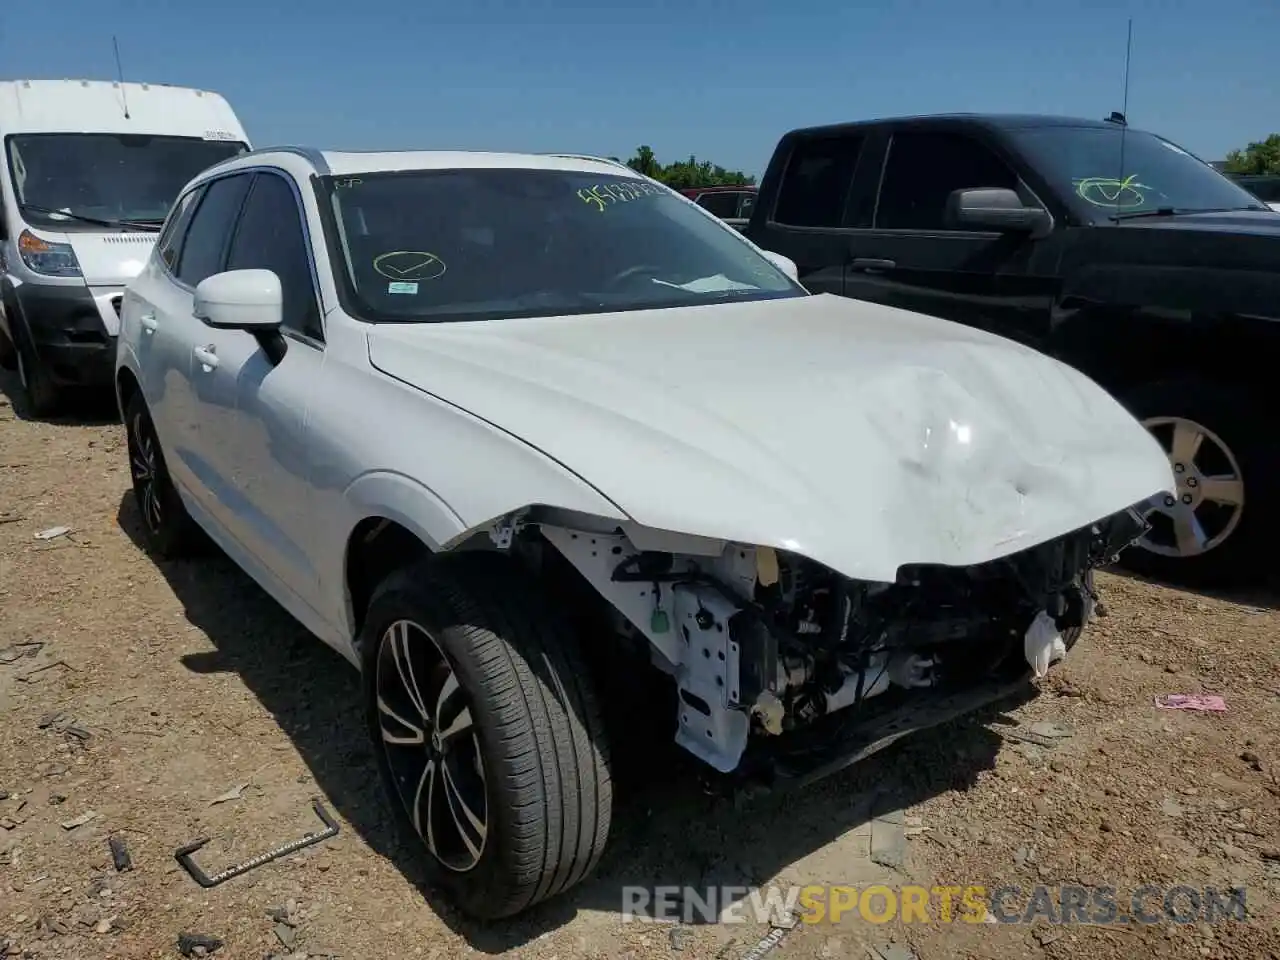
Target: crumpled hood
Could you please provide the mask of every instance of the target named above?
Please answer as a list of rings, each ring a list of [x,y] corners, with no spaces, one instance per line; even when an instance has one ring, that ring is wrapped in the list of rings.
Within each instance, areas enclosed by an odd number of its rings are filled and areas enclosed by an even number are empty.
[[[1028,348],[957,324],[886,307],[825,295],[812,297],[604,315],[372,327],[368,343],[373,366],[507,430],[572,469],[641,525],[792,550],[857,579],[893,580],[902,563],[969,564],[1003,556],[1087,525],[1174,486],[1170,466],[1158,443],[1114,400],[1085,376]],[[518,483],[518,477],[493,477],[492,483]]]
[[[128,285],[141,271],[151,254],[157,235],[151,232],[75,232],[66,234],[64,241],[71,245],[88,285]],[[49,235],[47,231],[41,231],[41,235]]]

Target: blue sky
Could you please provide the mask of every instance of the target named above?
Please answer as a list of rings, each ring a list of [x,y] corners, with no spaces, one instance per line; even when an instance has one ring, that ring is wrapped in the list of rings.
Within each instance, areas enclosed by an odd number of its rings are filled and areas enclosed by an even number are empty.
[[[651,0],[642,4],[589,4],[576,0],[397,0],[387,3],[311,0],[305,3],[236,0],[162,5],[152,0],[61,0],[55,3],[6,3],[0,6],[0,77],[114,77],[111,34],[119,36],[126,77],[213,89],[228,97],[257,145],[303,143],[332,148],[451,148],[589,152],[627,157],[643,142],[665,160],[694,155],[760,174],[777,137],[789,127],[894,114],[957,111],[1030,111],[1102,117],[1121,106],[1126,17],[1135,20],[1130,123],[1161,133],[1209,160],[1280,128],[1280,2],[1240,0],[1234,3],[1071,2],[978,0],[854,3],[831,0]]]

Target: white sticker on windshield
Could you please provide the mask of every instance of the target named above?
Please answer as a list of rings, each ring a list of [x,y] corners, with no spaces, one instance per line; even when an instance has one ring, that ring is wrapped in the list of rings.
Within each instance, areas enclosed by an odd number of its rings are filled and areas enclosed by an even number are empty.
[[[1191,156],[1188,152],[1174,144],[1168,141],[1160,140],[1161,144],[1166,148],[1174,152],[1184,156]]]
[[[417,282],[391,282],[388,286],[388,294],[417,294],[419,286]]]

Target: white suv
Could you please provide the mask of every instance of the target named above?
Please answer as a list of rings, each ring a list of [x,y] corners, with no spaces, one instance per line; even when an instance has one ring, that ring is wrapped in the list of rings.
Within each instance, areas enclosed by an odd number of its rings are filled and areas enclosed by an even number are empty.
[[[435,875],[473,916],[509,915],[577,883],[599,858],[612,815],[608,723],[667,731],[716,777],[801,782],[842,767],[902,736],[1021,688],[1069,650],[1092,611],[1091,569],[1112,557],[1143,529],[1136,505],[1174,486],[1167,458],[1154,439],[1098,386],[1066,366],[1014,343],[942,320],[803,290],[789,261],[767,255],[688,199],[613,162],[567,156],[268,150],[220,163],[187,185],[169,216],[149,263],[125,295],[116,374],[137,499],[152,549],[172,556],[208,536],[307,627],[363,671],[369,727],[384,782],[405,826],[422,839]],[[652,677],[663,699],[634,695]]]

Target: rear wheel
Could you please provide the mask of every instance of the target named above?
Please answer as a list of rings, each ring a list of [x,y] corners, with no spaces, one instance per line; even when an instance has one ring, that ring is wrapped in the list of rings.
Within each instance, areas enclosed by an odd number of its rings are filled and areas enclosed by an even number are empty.
[[[1139,542],[1122,554],[1122,564],[1138,572],[1177,582],[1224,585],[1241,582],[1263,572],[1260,567],[1274,560],[1273,547],[1277,526],[1277,442],[1258,415],[1259,407],[1245,391],[1199,379],[1150,384],[1138,388],[1125,398],[1129,408],[1166,449],[1174,472],[1175,491],[1152,500],[1147,517],[1151,527]]]
[[[127,402],[125,414],[126,434],[133,490],[148,547],[156,555],[163,558],[175,558],[196,553],[205,543],[202,532],[191,518],[169,476],[160,443],[142,394],[137,393]]]
[[[598,705],[573,634],[518,568],[504,557],[483,553],[435,557],[392,575],[375,591],[361,634],[366,716],[384,786],[405,832],[425,848],[429,873],[467,915],[484,919],[509,916],[578,884],[599,859],[609,832],[612,804],[609,760]]]

